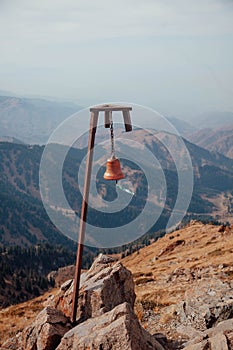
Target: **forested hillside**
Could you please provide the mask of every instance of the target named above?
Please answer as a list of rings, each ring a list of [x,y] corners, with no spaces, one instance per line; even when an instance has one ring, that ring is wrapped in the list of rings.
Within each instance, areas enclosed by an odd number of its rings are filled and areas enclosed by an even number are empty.
[[[47,274],[51,271],[51,267],[56,269],[62,266],[75,263],[75,254],[62,247],[54,246],[54,247],[48,244],[32,246],[27,248],[23,248],[19,246],[7,247],[0,247],[0,305],[3,307],[12,304],[27,300],[32,297],[39,295],[50,287],[54,287],[54,281],[51,279],[47,280]]]

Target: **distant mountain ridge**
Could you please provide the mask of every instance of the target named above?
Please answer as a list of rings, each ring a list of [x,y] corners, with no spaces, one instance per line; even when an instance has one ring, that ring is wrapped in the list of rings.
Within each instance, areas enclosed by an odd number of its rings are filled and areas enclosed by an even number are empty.
[[[233,158],[233,121],[232,124],[226,127],[222,127],[217,129],[203,129],[196,132],[189,136],[189,140],[194,143],[201,147],[208,149],[210,151],[218,152],[225,155],[226,157]]]
[[[13,137],[29,144],[44,144],[53,130],[64,120],[71,115],[82,108],[72,103],[63,103],[41,99],[31,98],[24,98],[12,96],[0,96],[0,136],[9,137]]]
[[[178,118],[172,117],[168,117],[168,119],[171,123],[177,130],[181,135],[181,136],[185,137],[190,134],[191,134],[199,129],[191,124],[193,123],[188,122]]]
[[[25,143],[20,140],[15,138],[16,137],[4,136],[0,136],[0,142],[6,142],[18,144],[23,144]]]

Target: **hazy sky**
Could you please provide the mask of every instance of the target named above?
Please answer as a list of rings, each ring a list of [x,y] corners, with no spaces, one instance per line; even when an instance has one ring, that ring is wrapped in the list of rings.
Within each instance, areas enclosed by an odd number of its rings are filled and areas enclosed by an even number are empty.
[[[126,101],[146,105],[168,115],[187,116],[204,111],[218,110],[225,111],[233,111],[233,0],[68,0],[0,0],[0,90],[7,90],[26,95],[30,94],[72,99],[84,106],[111,101]]]

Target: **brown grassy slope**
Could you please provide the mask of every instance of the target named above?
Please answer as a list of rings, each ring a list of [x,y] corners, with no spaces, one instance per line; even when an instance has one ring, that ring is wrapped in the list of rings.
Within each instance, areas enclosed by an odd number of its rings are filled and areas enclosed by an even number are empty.
[[[142,304],[146,308],[151,308],[155,311],[160,311],[165,306],[176,303],[183,299],[185,291],[200,278],[217,277],[223,280],[233,279],[233,228],[226,228],[223,233],[220,226],[207,225],[197,222],[193,222],[185,228],[175,232],[168,234],[151,245],[123,259],[122,262],[133,274],[134,278],[137,298],[137,302]]]

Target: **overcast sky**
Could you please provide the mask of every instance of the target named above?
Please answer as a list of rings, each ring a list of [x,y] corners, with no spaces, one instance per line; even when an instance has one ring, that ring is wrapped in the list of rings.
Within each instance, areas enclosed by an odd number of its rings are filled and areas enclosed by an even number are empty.
[[[24,95],[50,96],[73,99],[82,106],[111,101],[126,101],[146,105],[154,108],[163,114],[184,117],[207,111],[233,111],[233,0],[69,0],[0,0],[0,90],[8,90]]]

